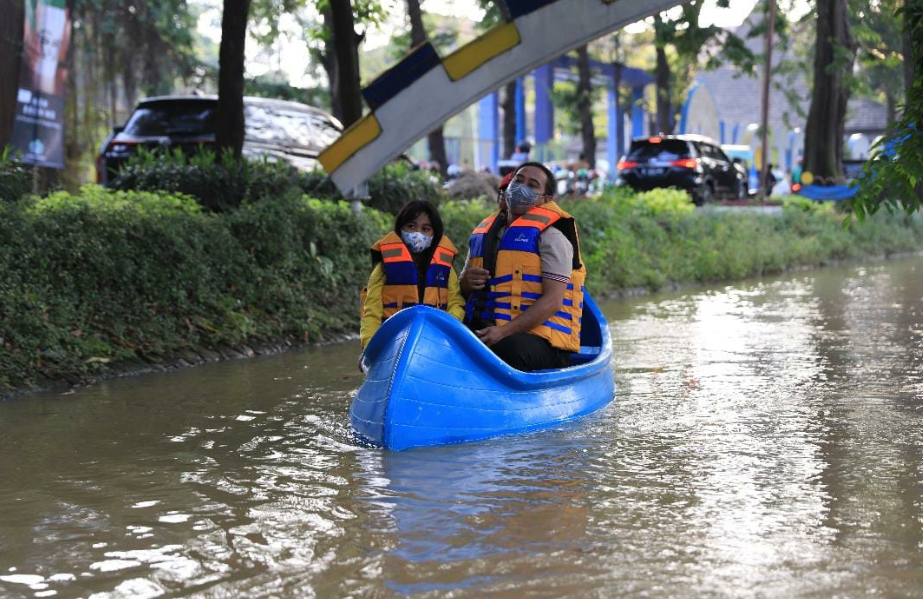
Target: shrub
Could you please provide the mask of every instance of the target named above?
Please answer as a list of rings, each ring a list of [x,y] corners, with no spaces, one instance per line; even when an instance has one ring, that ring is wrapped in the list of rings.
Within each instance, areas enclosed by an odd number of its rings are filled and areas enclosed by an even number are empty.
[[[245,159],[237,162],[228,152],[220,156],[206,149],[187,158],[179,149],[171,153],[162,153],[140,150],[111,182],[110,187],[120,190],[160,191],[185,194],[193,197],[207,209],[216,212],[225,212],[244,204],[305,194],[318,199],[341,200],[342,195],[327,175],[320,171],[300,171],[283,162],[273,162],[263,159]],[[366,203],[367,207],[395,214],[407,202],[414,199],[426,199],[437,203],[443,198],[438,183],[428,171],[415,170],[405,162],[396,162],[386,166],[368,182],[370,198]]]
[[[230,153],[224,153],[220,157],[207,149],[191,156],[186,156],[178,149],[171,153],[150,152],[140,148],[137,153],[109,184],[114,189],[128,191],[160,191],[170,193],[181,193],[195,198],[202,206],[211,211],[222,212],[236,208],[244,203],[282,196],[294,192],[300,195],[299,174],[295,169],[283,163],[260,160],[246,160],[236,161]]]
[[[691,214],[696,210],[689,193],[675,189],[654,189],[637,195],[635,200],[640,209],[648,211],[653,217],[668,216],[674,216],[684,214]]]
[[[28,198],[16,204],[0,204],[0,346],[0,386],[27,384],[41,374],[51,378],[80,377],[104,368],[106,363],[141,357],[153,360],[186,348],[274,340],[316,340],[333,332],[353,330],[356,320],[357,292],[369,273],[368,247],[384,233],[387,218],[371,210],[358,215],[345,204],[294,197],[249,205],[229,214],[206,213],[190,197],[148,192],[122,192],[87,186],[78,194],[57,193],[45,198]]]
[[[16,201],[29,194],[32,188],[32,174],[12,153],[8,146],[0,154],[0,201]]]
[[[356,214],[348,204],[286,193],[271,201],[250,202],[228,212],[211,213],[190,196],[160,192],[116,191],[88,185],[77,194],[55,193],[43,198],[28,195],[18,202],[0,202],[0,387],[25,385],[41,377],[78,379],[105,368],[108,363],[141,358],[154,361],[187,349],[264,341],[317,340],[332,333],[357,329],[357,292],[370,274],[369,246],[391,228],[394,216],[370,208]],[[589,272],[588,286],[595,295],[633,287],[657,289],[672,282],[710,282],[779,272],[796,265],[819,265],[835,260],[919,249],[923,243],[923,219],[917,216],[879,214],[849,229],[842,227],[842,217],[829,206],[795,204],[776,214],[733,211],[691,211],[674,195],[636,196],[620,189],[598,198],[561,201],[579,222],[582,253]],[[492,200],[446,201],[440,207],[446,233],[460,248],[459,269],[467,253],[467,239],[476,224],[495,209]]]
[[[487,173],[465,172],[448,184],[446,191],[447,196],[452,199],[461,200],[479,198],[495,199],[498,193],[497,188],[500,183],[501,179],[493,174]]]

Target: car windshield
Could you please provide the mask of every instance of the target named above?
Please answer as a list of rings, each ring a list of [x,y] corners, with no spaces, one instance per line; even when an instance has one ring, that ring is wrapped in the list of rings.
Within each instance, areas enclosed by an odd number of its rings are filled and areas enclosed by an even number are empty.
[[[192,100],[190,101],[174,101],[142,105],[135,110],[126,124],[124,131],[128,134],[136,136],[193,136],[210,135],[214,133],[214,115],[215,101]]]
[[[652,142],[647,140],[638,142],[633,142],[628,156],[628,160],[635,161],[648,161],[652,159],[663,161],[670,161],[689,157],[689,146],[685,141],[674,139],[666,139],[659,142]]]
[[[310,111],[278,106],[272,106],[251,104],[245,107],[246,141],[251,142],[268,144],[284,147],[304,148],[319,151],[328,146],[339,137],[340,132],[334,123],[322,115]]]

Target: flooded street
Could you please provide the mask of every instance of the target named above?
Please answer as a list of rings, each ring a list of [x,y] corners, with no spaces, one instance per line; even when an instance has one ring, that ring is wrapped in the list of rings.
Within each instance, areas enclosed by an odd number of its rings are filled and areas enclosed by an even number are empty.
[[[604,411],[558,429],[459,446],[391,453],[359,445],[349,431],[348,405],[362,378],[356,370],[357,341],[282,355],[113,381],[67,394],[46,394],[0,403],[0,598],[307,597],[923,597],[923,257],[900,260],[797,273],[779,278],[605,303],[615,349],[617,399]]]

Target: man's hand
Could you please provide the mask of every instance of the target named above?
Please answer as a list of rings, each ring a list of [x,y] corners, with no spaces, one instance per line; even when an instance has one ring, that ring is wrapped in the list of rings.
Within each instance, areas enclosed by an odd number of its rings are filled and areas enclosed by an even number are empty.
[[[475,331],[476,334],[484,344],[489,347],[494,345],[507,337],[509,333],[508,331],[509,325],[505,326],[493,326]]]
[[[488,282],[490,273],[487,269],[481,268],[471,267],[464,270],[460,278],[460,284],[463,295],[467,296],[470,292],[484,289]]]

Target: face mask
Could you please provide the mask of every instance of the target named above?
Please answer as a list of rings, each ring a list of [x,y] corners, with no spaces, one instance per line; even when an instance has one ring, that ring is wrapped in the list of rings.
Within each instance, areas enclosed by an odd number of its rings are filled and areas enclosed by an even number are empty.
[[[419,253],[430,247],[430,246],[434,237],[425,235],[421,232],[410,232],[402,231],[401,236],[403,240],[413,253]]]
[[[539,196],[538,192],[520,183],[514,182],[508,186],[506,193],[506,199],[510,209],[530,209],[537,204]]]

